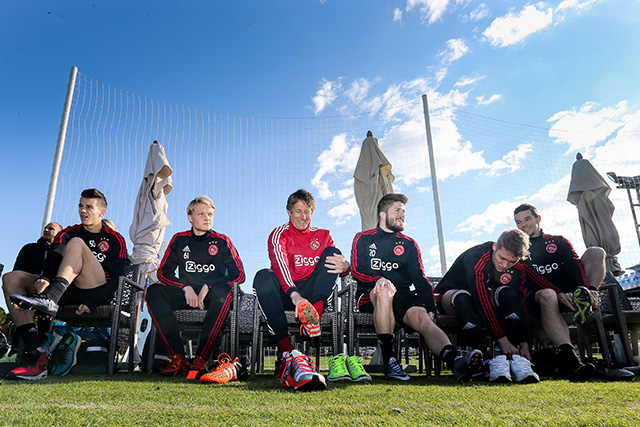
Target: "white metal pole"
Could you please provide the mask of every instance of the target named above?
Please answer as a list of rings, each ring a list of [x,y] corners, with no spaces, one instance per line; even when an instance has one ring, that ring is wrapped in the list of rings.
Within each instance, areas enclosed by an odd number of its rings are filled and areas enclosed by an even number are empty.
[[[43,230],[44,226],[51,221],[51,218],[56,191],[59,172],[65,141],[68,122],[78,69],[77,67],[72,66],[69,78],[66,95],[57,142],[52,169],[42,225]]]
[[[436,172],[435,160],[429,114],[427,95],[423,94],[422,98],[428,147],[430,166],[431,178],[434,201],[434,206],[436,217],[436,223],[439,246],[440,260],[442,275],[447,271],[447,267],[442,219],[440,203],[438,183]]]

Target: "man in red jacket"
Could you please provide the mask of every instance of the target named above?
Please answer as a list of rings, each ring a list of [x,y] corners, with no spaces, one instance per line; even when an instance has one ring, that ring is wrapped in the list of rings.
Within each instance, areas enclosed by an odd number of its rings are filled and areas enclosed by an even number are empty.
[[[273,230],[268,239],[268,250],[272,268],[260,270],[255,276],[253,286],[263,311],[274,334],[283,358],[282,363],[283,370],[282,385],[297,390],[322,390],[326,388],[325,378],[317,372],[310,358],[294,349],[289,336],[285,311],[295,309],[302,324],[301,333],[311,337],[320,335],[320,317],[339,275],[347,275],[350,266],[347,260],[336,247],[328,230],[312,227],[310,223],[315,207],[314,197],[308,191],[300,189],[289,196],[286,207],[289,217],[289,221]]]

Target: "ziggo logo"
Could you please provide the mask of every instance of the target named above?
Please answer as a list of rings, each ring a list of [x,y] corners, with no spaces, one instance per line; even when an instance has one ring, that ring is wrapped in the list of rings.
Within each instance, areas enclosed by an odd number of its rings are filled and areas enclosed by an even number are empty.
[[[316,264],[319,260],[320,256],[312,257],[307,257],[299,255],[295,255],[295,266],[299,267],[300,266],[312,266]]]
[[[193,273],[207,273],[215,271],[215,265],[213,264],[199,264],[193,261],[187,261],[185,264],[185,268],[186,272]]]
[[[399,268],[399,264],[395,262],[385,262],[378,258],[372,258],[371,261],[371,268],[374,270],[389,271],[394,270]]]
[[[553,263],[543,266],[539,266],[535,264],[532,264],[534,268],[538,273],[542,275],[546,273],[550,273],[555,270],[556,270],[560,267],[557,263]]]

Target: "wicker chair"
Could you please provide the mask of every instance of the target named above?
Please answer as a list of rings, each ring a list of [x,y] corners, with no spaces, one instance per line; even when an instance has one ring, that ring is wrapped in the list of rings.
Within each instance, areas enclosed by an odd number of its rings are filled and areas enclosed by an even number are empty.
[[[77,305],[66,305],[59,308],[56,319],[63,321],[69,326],[102,326],[111,328],[111,336],[109,350],[108,374],[112,375],[115,370],[118,348],[128,348],[130,355],[134,347],[138,318],[144,287],[140,282],[139,265],[128,265],[125,270],[125,274],[119,278],[118,287],[114,298],[110,304],[98,306],[93,312],[84,314],[80,316],[76,315]],[[128,367],[129,371],[133,371],[134,367],[133,357],[129,357]],[[121,336],[121,331],[126,329],[128,334]]]

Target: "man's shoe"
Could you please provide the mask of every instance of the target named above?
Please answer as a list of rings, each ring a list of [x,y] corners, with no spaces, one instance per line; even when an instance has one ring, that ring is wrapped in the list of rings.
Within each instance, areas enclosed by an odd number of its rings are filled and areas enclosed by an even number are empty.
[[[577,355],[573,346],[568,345],[564,347],[564,345],[556,350],[556,356],[555,360],[556,366],[556,372],[558,376],[569,376],[572,381],[583,381],[594,376],[596,372],[595,366],[591,363],[583,363],[579,356]]]
[[[573,295],[573,301],[577,309],[573,316],[573,320],[579,322],[580,324],[584,323],[586,319],[591,313],[591,297],[589,291],[586,287],[581,286],[576,289]]]
[[[42,346],[46,351],[48,355],[51,355],[58,345],[62,339],[62,336],[59,335],[55,333],[51,333],[47,332],[46,335],[46,339]]]
[[[309,337],[316,337],[321,335],[320,321],[320,317],[315,308],[312,304],[305,300],[298,304],[296,311],[296,316],[302,324],[300,330],[302,335],[305,335]]]
[[[345,354],[341,353],[328,359],[329,370],[329,374],[327,380],[332,382],[339,381],[351,381],[351,377],[346,365],[347,358]]]
[[[80,336],[72,332],[67,332],[62,338],[60,342],[57,346],[51,357],[52,366],[51,371],[51,375],[67,375],[77,363],[77,355],[81,345],[82,341]]]
[[[385,377],[392,379],[403,381],[407,381],[411,378],[403,369],[401,365],[395,357],[390,357],[388,364],[384,366],[384,373]]]
[[[196,356],[194,359],[190,369],[187,375],[187,379],[200,379],[203,375],[207,373],[207,364],[205,360],[200,356]]]
[[[243,366],[237,358],[232,361],[230,357],[226,354],[221,354],[218,358],[218,365],[216,369],[210,373],[200,376],[200,383],[212,383],[223,384],[232,381],[238,381],[242,376]]]
[[[45,352],[43,352],[33,365],[15,368],[8,373],[6,378],[10,380],[16,380],[20,379],[27,380],[37,380],[47,378],[48,372],[47,368],[49,359],[49,355]]]
[[[346,359],[346,366],[352,381],[357,382],[371,382],[371,377],[365,370],[363,366],[362,359],[357,356],[351,356]]]
[[[532,365],[530,361],[524,357],[517,355],[513,355],[510,362],[510,366],[511,378],[517,383],[536,383],[540,381],[539,377],[532,369]]]
[[[499,383],[508,383],[512,381],[511,374],[510,364],[505,355],[499,355],[488,361],[488,378],[490,382]]]
[[[475,374],[481,371],[483,364],[483,353],[479,350],[473,350],[465,356],[458,356],[454,362],[453,374],[456,381],[459,382],[469,382]]]
[[[284,366],[281,376],[281,384],[285,387],[290,387],[297,391],[313,391],[326,389],[326,382],[324,377],[318,373],[312,360],[307,356],[295,350],[283,354],[284,358],[283,362]]]
[[[570,379],[573,381],[584,381],[595,376],[596,371],[595,366],[591,363],[581,363],[570,375]]]
[[[171,359],[168,365],[165,369],[160,372],[160,376],[166,377],[170,377],[180,375],[186,375],[189,369],[189,364],[184,355],[179,354],[175,354]]]
[[[11,294],[10,297],[10,301],[15,304],[20,308],[28,310],[32,310],[40,314],[51,317],[56,317],[58,309],[58,304],[42,294],[35,294],[31,296],[27,296],[15,294]]]

